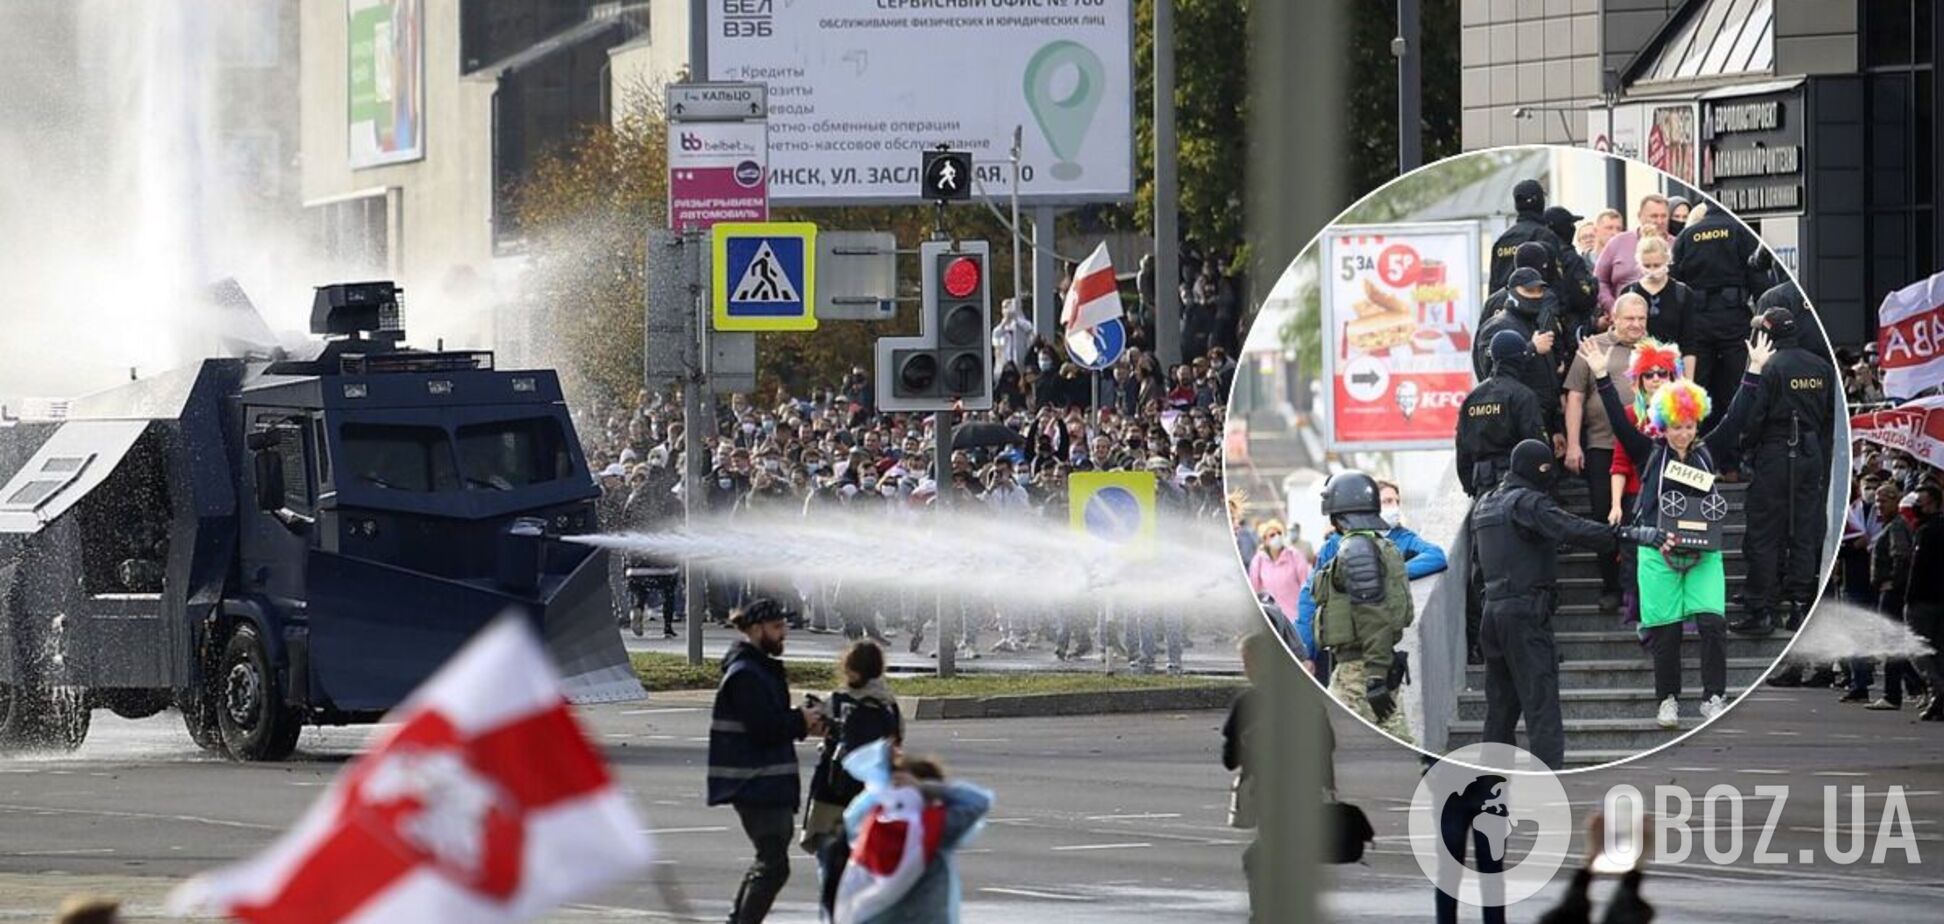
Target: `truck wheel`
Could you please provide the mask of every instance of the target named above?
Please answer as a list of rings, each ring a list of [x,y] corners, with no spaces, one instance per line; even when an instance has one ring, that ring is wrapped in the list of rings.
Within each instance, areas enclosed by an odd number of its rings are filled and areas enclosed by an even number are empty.
[[[15,749],[28,744],[31,737],[24,703],[15,686],[0,682],[0,751]]]
[[[41,707],[41,713],[36,743],[45,748],[69,751],[76,750],[84,741],[91,725],[91,712],[85,691],[77,688],[56,688],[45,691]]]
[[[232,759],[243,761],[271,761],[285,759],[294,748],[301,725],[301,717],[285,706],[261,638],[254,627],[246,623],[238,626],[225,646],[220,668],[215,680],[217,687],[217,719],[224,748]]]
[[[211,696],[199,690],[184,692],[178,691],[175,704],[183,717],[185,726],[193,742],[202,750],[213,753],[224,753],[224,744],[217,718],[217,708]]]

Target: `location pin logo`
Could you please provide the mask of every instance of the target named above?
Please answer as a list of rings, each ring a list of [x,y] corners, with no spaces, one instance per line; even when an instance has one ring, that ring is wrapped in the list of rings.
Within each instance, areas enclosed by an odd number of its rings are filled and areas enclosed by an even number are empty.
[[[1104,67],[1099,57],[1083,45],[1063,40],[1047,44],[1031,57],[1024,73],[1024,95],[1042,132],[1059,161],[1050,170],[1055,179],[1070,181],[1082,176],[1082,167],[1073,160],[1079,151],[1100,102],[1105,86]]]

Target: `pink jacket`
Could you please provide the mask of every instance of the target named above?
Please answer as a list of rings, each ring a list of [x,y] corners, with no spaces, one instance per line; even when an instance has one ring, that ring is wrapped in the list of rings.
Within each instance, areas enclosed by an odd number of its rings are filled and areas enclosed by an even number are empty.
[[[1640,233],[1636,230],[1629,230],[1613,236],[1598,258],[1594,271],[1599,283],[1599,309],[1603,312],[1610,311],[1612,304],[1625,287],[1640,278],[1641,271],[1635,257]]]
[[[1301,553],[1285,548],[1277,558],[1271,558],[1267,548],[1258,550],[1249,567],[1248,575],[1251,588],[1257,595],[1268,593],[1288,619],[1293,620],[1298,612],[1298,602],[1301,590],[1308,578],[1311,568],[1309,561]]]

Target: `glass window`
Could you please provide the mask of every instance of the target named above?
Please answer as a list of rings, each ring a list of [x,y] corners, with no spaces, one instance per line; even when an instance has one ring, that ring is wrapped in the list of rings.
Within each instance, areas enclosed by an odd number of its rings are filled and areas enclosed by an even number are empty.
[[[457,430],[460,469],[467,489],[505,491],[566,477],[573,467],[561,426],[555,418],[542,417],[463,426]]]
[[[1867,0],[1864,19],[1866,67],[1909,65],[1912,59],[1912,0]]]
[[[359,423],[345,423],[340,430],[343,455],[338,461],[338,483],[369,485],[390,490],[429,492],[455,490],[459,485],[446,431],[439,427]]]

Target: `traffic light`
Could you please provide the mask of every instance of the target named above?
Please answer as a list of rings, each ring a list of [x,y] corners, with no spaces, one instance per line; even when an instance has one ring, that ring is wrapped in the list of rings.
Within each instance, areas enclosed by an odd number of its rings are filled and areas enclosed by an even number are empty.
[[[877,405],[884,410],[939,410],[961,404],[966,410],[988,410],[992,404],[992,360],[990,338],[989,244],[982,242],[928,242],[921,244],[921,335],[914,337],[880,338],[877,345]]]

